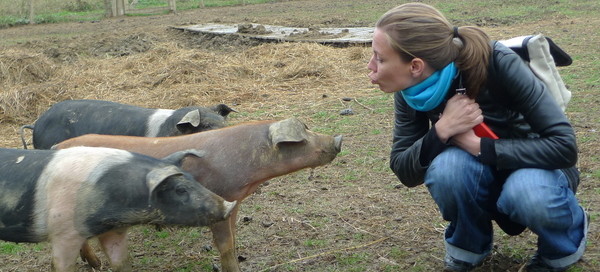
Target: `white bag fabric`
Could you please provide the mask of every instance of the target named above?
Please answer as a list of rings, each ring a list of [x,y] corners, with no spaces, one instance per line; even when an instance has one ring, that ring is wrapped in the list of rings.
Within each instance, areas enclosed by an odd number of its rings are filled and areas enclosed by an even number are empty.
[[[564,66],[570,65],[572,61],[570,57],[548,38],[539,34],[532,36],[524,36],[512,38],[513,39],[499,41],[519,54],[529,66],[536,76],[544,83],[563,111],[564,112],[571,98],[571,93],[565,85],[557,69],[557,64]],[[555,56],[561,59],[555,61]]]

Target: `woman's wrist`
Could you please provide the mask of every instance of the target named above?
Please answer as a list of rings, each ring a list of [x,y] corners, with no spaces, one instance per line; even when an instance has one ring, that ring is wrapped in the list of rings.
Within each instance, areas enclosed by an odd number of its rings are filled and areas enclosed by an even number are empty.
[[[441,142],[446,143],[448,143],[449,142],[451,137],[452,137],[444,123],[441,118],[434,126],[435,126],[436,133]]]

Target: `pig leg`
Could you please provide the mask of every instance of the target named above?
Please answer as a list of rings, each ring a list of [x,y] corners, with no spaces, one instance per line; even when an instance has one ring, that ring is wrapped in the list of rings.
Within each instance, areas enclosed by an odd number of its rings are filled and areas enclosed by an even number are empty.
[[[213,234],[213,240],[220,254],[221,264],[223,272],[240,272],[240,270],[236,254],[235,241],[235,225],[240,203],[242,201],[239,201],[233,209],[228,219],[216,223],[210,226],[211,231]]]
[[[82,260],[86,262],[92,267],[97,269],[101,267],[101,263],[100,259],[96,256],[93,249],[86,240],[80,250],[80,255]]]
[[[77,250],[85,241],[84,237],[76,236],[72,236],[66,237],[62,236],[60,237],[54,237],[50,239],[51,241],[52,254],[53,258],[52,263],[52,271],[62,272],[65,271],[75,271],[76,262],[77,256]]]
[[[112,230],[108,232],[102,234],[98,236],[99,241],[101,245],[103,251],[109,259],[111,267],[114,271],[132,271],[132,267],[130,261],[127,249],[127,228],[119,228],[121,229]]]

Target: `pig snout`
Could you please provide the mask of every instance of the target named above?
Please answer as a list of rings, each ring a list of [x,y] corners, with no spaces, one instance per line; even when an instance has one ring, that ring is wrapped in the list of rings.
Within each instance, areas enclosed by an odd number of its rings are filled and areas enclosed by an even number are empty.
[[[228,219],[234,210],[237,204],[237,201],[230,202],[215,194],[213,195],[211,191],[210,200],[202,205],[205,212],[207,213],[201,214],[197,214],[201,217],[205,217],[200,221],[206,220],[205,224],[210,224],[227,219]]]
[[[341,148],[343,139],[343,137],[342,135],[338,135],[334,137],[334,146],[335,150],[337,153],[341,152]]]

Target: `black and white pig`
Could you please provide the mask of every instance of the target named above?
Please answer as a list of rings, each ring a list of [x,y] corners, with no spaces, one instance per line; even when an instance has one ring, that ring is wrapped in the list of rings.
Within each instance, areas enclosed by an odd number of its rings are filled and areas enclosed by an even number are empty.
[[[55,271],[74,271],[79,250],[88,238],[97,237],[114,270],[129,271],[131,266],[127,251],[127,227],[139,224],[180,225],[189,226],[205,226],[227,219],[236,203],[226,201],[196,182],[193,177],[178,166],[186,155],[203,156],[203,151],[188,150],[174,153],[162,159],[155,158],[118,149],[90,147],[74,147],[56,151],[51,150],[0,149],[0,239],[13,242],[50,242],[53,256],[52,266]]]
[[[87,134],[98,134],[158,137],[182,135],[224,127],[226,117],[234,110],[225,104],[219,104],[210,108],[195,106],[185,107],[177,110],[163,109],[151,109],[101,100],[65,100],[53,105],[36,120],[34,124],[21,127],[21,138],[24,148],[27,149],[24,133],[24,128],[33,129],[33,146],[37,149],[49,149],[53,145],[67,139]]]

